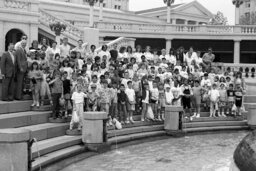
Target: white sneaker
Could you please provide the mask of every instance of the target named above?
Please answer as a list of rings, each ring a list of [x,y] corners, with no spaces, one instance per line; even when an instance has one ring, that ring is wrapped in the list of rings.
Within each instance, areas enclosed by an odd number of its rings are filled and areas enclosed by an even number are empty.
[[[113,126],[112,120],[111,122],[109,119],[109,124],[108,122],[109,126]]]
[[[196,116],[196,118],[200,118],[200,114],[198,113]]]
[[[146,120],[142,119],[141,118],[141,122],[144,122]]]
[[[36,105],[38,107],[40,107],[40,105],[38,101]]]
[[[222,112],[222,116],[224,117],[228,117],[223,113],[225,112]]]
[[[195,112],[193,116],[190,117],[193,117],[191,118],[196,117],[196,113]]]
[[[127,120],[126,119],[125,124],[130,124],[130,122],[131,121]]]
[[[130,117],[130,121],[133,125],[134,121],[132,117]]]
[[[32,107],[36,106],[36,103],[34,101],[33,104],[30,106]]]

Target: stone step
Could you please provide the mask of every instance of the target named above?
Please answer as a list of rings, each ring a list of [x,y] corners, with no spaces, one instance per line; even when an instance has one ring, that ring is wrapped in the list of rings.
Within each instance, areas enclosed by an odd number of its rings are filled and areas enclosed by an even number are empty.
[[[241,121],[244,119],[241,117],[201,117],[197,118],[193,118],[193,120],[191,121],[189,119],[185,119],[184,122],[203,122],[216,121]]]
[[[31,99],[26,101],[13,101],[9,102],[5,101],[0,101],[0,114],[14,113],[21,112],[30,111],[30,107],[32,103]]]
[[[143,126],[158,125],[163,125],[164,123],[163,121],[159,121],[155,122],[151,121],[147,122],[135,121],[134,124],[126,124],[122,125],[123,130],[124,129],[126,128],[137,127]],[[109,130],[115,130],[115,127],[113,126],[111,126],[106,128]]]
[[[52,106],[50,105],[43,105],[45,106],[35,107],[37,106],[31,107],[32,112],[33,111],[51,111],[52,110]]]
[[[207,127],[211,127],[226,126],[247,126],[247,121],[210,121],[208,122],[197,122],[185,123],[183,124],[183,128],[194,128]]]
[[[52,152],[66,148],[72,146],[76,145],[80,145],[82,142],[81,136],[69,136],[65,135],[63,136],[57,137],[44,140],[37,142],[34,143],[32,147],[32,157],[33,159],[37,157],[45,155]]]
[[[24,112],[14,113],[4,114],[0,115],[0,129],[7,128],[13,128],[22,127],[26,126],[40,124],[49,122],[48,121],[48,119],[50,115],[50,112],[41,112],[27,111],[29,112]]]
[[[159,131],[164,129],[164,125],[151,125],[149,126],[145,126],[135,127],[127,128],[119,130],[111,130],[107,131],[107,134],[108,138],[119,136],[127,135],[131,134],[140,133],[146,132]]]
[[[244,98],[244,103],[256,103],[256,95],[245,95]]]
[[[39,170],[44,167],[55,162],[57,162],[66,158],[68,158],[76,155],[79,154],[86,152],[87,154],[87,151],[84,145],[75,145],[73,146],[49,153],[46,155],[40,156],[42,157],[35,158],[35,161],[32,162],[32,170],[34,171]],[[90,153],[92,152],[88,152],[88,156]]]
[[[222,131],[237,130],[247,130],[250,128],[247,126],[218,126],[214,127],[204,127],[190,128],[186,128],[182,130],[186,133],[206,132],[217,131]]]
[[[45,124],[31,125],[33,126],[20,127],[26,129],[31,130],[31,137],[37,139],[37,141],[39,141],[47,139],[56,137],[65,135],[66,131],[69,127],[69,123],[43,123]]]
[[[166,135],[166,132],[164,130],[161,130],[157,131],[145,132],[132,134],[119,136],[110,138],[108,140],[109,143],[114,144],[122,143],[135,140],[146,138],[149,138],[158,136],[162,136]]]

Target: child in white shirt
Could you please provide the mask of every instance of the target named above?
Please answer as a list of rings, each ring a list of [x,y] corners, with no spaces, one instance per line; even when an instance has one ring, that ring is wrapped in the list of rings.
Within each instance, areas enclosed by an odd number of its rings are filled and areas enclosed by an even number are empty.
[[[217,85],[214,83],[213,82],[212,88],[209,92],[210,104],[210,117],[216,117],[216,110],[218,110],[218,103],[220,96],[219,91],[217,89]]]
[[[88,97],[87,96],[83,91],[82,93],[82,85],[78,84],[80,85],[77,85],[77,91],[76,91],[72,94],[72,98],[71,98],[73,102],[73,109],[77,114],[79,118],[78,129],[80,131],[82,127],[82,118],[84,111],[84,99]],[[73,111],[72,118],[70,124],[70,130],[72,130],[75,122],[74,121],[74,113]]]

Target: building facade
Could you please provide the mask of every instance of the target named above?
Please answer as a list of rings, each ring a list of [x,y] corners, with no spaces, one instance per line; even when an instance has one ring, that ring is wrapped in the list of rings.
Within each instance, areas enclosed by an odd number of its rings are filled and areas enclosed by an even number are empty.
[[[244,0],[243,4],[241,5],[240,6],[239,10],[240,18],[243,14],[244,15],[246,16],[251,14],[249,13],[256,12],[256,0]]]
[[[103,3],[103,7],[106,8],[114,9],[119,10],[128,11],[129,9],[129,0],[104,0]],[[84,0],[57,0],[55,1],[66,2],[70,3],[83,4],[87,4],[89,3]],[[94,5],[97,6],[99,6],[99,1],[98,3]]]

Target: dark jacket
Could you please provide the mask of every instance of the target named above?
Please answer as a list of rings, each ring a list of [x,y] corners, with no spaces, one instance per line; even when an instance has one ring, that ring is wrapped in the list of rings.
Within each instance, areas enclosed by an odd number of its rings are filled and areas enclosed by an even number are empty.
[[[28,66],[28,65],[26,53],[23,48],[18,48],[15,53],[15,55],[17,62],[17,72],[18,70],[20,73],[21,69],[24,74],[27,70]]]
[[[121,91],[117,94],[118,98],[118,102],[119,104],[128,102],[128,98],[125,92],[123,91]]]
[[[5,54],[4,52],[1,58],[1,73],[6,77],[14,77],[16,72],[16,62],[15,55],[13,55],[14,57],[14,63],[9,52],[5,52]]]
[[[142,100],[145,100],[146,98],[146,89],[143,88],[142,91]],[[149,103],[151,98],[151,93],[148,89],[149,95]]]

